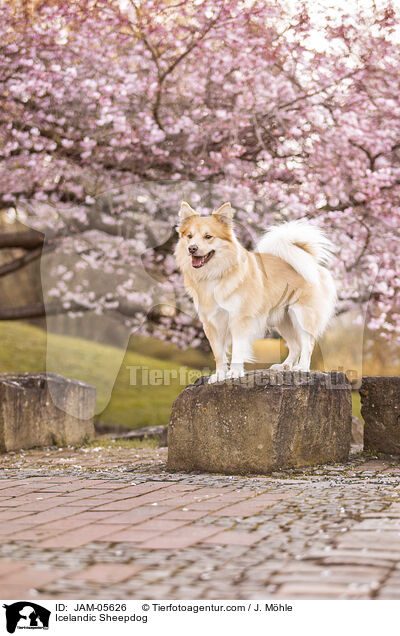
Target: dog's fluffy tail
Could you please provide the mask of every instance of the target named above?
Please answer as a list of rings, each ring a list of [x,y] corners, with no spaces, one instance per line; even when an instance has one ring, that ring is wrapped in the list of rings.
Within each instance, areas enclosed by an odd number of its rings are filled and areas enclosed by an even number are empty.
[[[314,284],[318,281],[317,265],[325,266],[329,264],[334,252],[333,245],[320,228],[306,220],[302,219],[271,227],[261,239],[256,248],[256,252],[271,254],[280,258],[289,264],[308,282]]]

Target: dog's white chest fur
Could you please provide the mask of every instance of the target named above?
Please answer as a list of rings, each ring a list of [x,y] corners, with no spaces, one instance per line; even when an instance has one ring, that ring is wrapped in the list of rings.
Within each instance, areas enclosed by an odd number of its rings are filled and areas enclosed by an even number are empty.
[[[226,289],[226,286],[219,284],[214,287],[213,294],[216,303],[218,307],[226,311],[232,315],[236,314],[240,310],[242,303],[242,299],[239,293],[230,291],[232,290]]]
[[[240,312],[242,304],[242,298],[240,293],[229,290],[226,284],[224,285],[220,283],[216,284],[214,280],[209,281],[204,281],[202,285],[201,294],[198,300],[199,304],[198,310],[200,315],[207,311],[209,321],[214,316],[216,316],[221,310],[227,312],[230,316],[234,316]]]

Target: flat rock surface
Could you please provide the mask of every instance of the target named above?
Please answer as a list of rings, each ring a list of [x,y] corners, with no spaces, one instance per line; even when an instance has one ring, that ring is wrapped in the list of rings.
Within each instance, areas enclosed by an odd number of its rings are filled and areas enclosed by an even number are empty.
[[[167,450],[100,441],[86,447],[24,451],[3,455],[0,476],[0,598],[109,599],[289,599],[316,598],[339,599],[400,599],[400,464],[398,458],[383,459],[358,453],[345,464],[327,464],[318,468],[293,469],[262,476],[243,477],[180,472],[171,474],[166,467]]]
[[[210,472],[229,472],[235,474],[245,474],[253,472],[267,473],[277,469],[320,464],[329,461],[342,461],[347,459],[350,447],[351,431],[351,388],[344,373],[256,371],[246,374],[243,378],[208,384],[200,380],[184,389],[174,402],[168,432],[168,444],[169,448],[168,465],[171,470],[190,470],[197,469]]]

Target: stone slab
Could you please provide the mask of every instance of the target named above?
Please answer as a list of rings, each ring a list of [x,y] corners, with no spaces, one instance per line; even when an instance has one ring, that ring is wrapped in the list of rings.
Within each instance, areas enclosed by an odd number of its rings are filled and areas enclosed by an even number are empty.
[[[0,374],[0,452],[53,445],[79,445],[94,437],[93,419],[96,399],[96,388],[77,380],[65,378],[56,374],[37,373],[39,374]],[[71,411],[77,413],[77,417],[70,415]]]
[[[159,447],[165,447],[169,444],[167,440],[168,426],[166,425],[159,425],[157,426],[152,426],[144,427],[127,432],[120,432],[109,434],[110,438],[119,440],[120,439],[134,439],[141,440],[150,439],[158,441]]]
[[[360,390],[361,400],[361,412],[365,422],[364,429],[364,450],[400,455],[400,377],[396,376],[390,377],[382,377],[364,376]]]
[[[207,378],[201,378],[185,389],[178,397],[173,406],[168,433],[168,469],[173,470],[216,472],[230,474],[265,474],[278,469],[313,465],[347,460],[350,448],[351,432],[351,387],[344,373],[256,371],[245,375],[242,379],[207,384]]]

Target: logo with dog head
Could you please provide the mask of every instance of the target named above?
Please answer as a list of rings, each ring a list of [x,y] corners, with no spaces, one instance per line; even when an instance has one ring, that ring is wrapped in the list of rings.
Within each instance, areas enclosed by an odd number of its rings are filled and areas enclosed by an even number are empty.
[[[48,629],[49,619],[51,612],[47,609],[32,602],[20,601],[9,605],[5,604],[3,606],[6,611],[6,626],[8,633],[13,634],[16,629]]]

